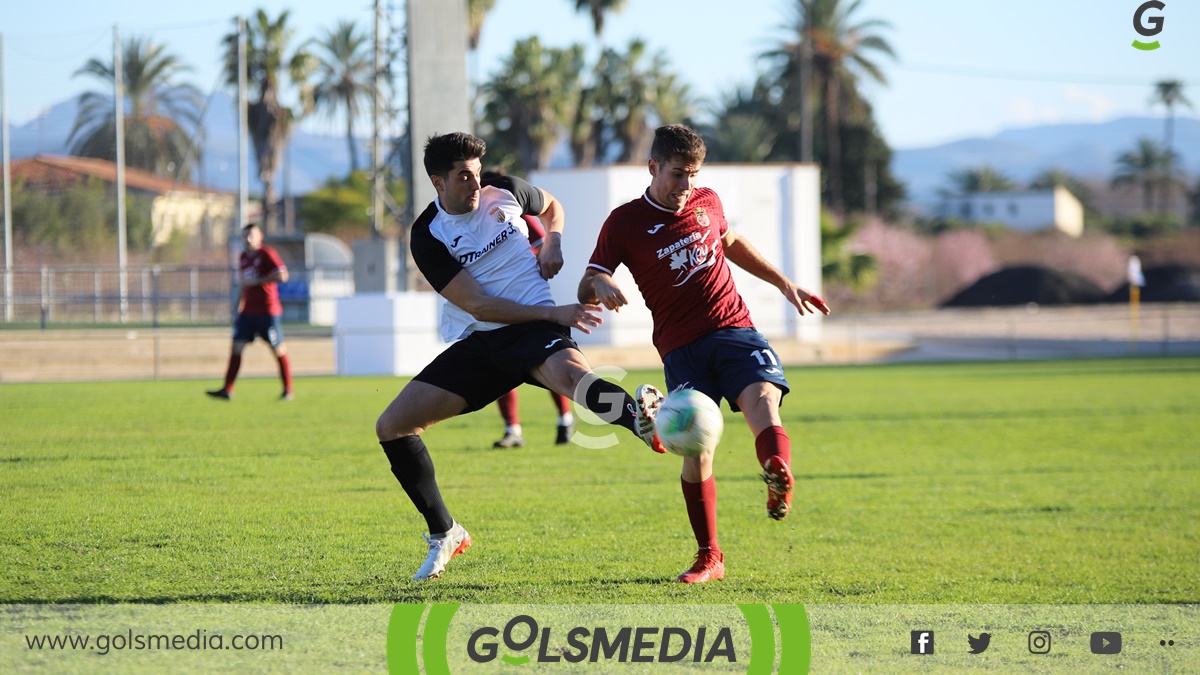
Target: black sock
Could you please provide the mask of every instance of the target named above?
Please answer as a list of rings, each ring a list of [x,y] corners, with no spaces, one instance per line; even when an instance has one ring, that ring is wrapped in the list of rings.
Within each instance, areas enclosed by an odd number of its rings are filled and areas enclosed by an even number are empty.
[[[444,503],[436,482],[434,465],[426,447],[419,435],[407,435],[393,440],[379,442],[391,464],[391,470],[413,503],[426,520],[430,535],[447,532],[452,526],[453,521]]]
[[[636,418],[637,407],[635,401],[627,392],[617,385],[604,380],[590,372],[585,378],[594,380],[587,387],[585,391],[585,399],[582,403],[590,411],[608,423],[623,426],[637,435]]]

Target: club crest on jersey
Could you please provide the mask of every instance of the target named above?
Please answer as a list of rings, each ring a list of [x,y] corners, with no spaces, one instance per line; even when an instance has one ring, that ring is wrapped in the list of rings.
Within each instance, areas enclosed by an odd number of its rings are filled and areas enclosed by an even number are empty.
[[[698,223],[702,226],[706,228],[710,226],[710,221],[706,212],[705,208],[697,208],[694,212],[697,218]]]
[[[507,216],[502,209],[498,206],[494,206],[489,210],[488,215],[494,218],[497,222],[502,224],[507,221]]]

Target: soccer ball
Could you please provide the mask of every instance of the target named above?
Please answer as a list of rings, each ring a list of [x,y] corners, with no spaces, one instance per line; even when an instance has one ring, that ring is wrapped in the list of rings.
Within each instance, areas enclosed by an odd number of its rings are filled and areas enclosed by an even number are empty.
[[[673,454],[688,457],[694,457],[713,452],[718,444],[723,430],[723,419],[718,405],[706,395],[693,389],[681,389],[668,395],[656,415],[655,422],[659,438],[665,448]]]

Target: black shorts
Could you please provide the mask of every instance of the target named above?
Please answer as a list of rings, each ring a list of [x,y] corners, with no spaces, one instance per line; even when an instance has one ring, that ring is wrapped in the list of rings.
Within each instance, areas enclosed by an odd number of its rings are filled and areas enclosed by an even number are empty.
[[[578,348],[567,327],[546,320],[512,325],[490,331],[476,331],[446,349],[412,379],[449,391],[466,399],[467,405],[462,414],[481,409],[524,382],[545,388],[531,376],[531,370],[544,362],[553,353],[569,348]]]
[[[669,391],[685,387],[697,390],[707,395],[719,404],[721,397],[725,398],[734,412],[740,412],[736,399],[747,386],[760,382],[769,382],[778,386],[786,396],[790,389],[777,356],[764,337],[755,328],[729,328],[716,331],[668,353],[664,358],[664,374]]]
[[[255,315],[239,314],[236,318],[233,337],[234,342],[252,343],[259,336],[275,350],[283,344],[283,337],[281,317],[269,315]]]

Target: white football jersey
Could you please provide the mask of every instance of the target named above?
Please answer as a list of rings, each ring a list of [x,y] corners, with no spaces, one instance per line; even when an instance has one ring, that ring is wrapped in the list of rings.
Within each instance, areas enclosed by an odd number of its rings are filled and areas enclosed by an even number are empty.
[[[542,193],[521,179],[506,177],[481,188],[478,208],[467,214],[447,214],[436,199],[414,223],[411,237],[414,260],[430,284],[439,292],[462,270],[466,270],[480,285],[486,294],[525,305],[554,305],[548,281],[542,278],[537,260],[530,247],[529,230],[521,214],[535,214],[543,210]],[[478,321],[466,311],[447,301],[443,306],[441,321],[441,336],[448,341],[462,339],[474,331],[498,329],[508,324]]]

